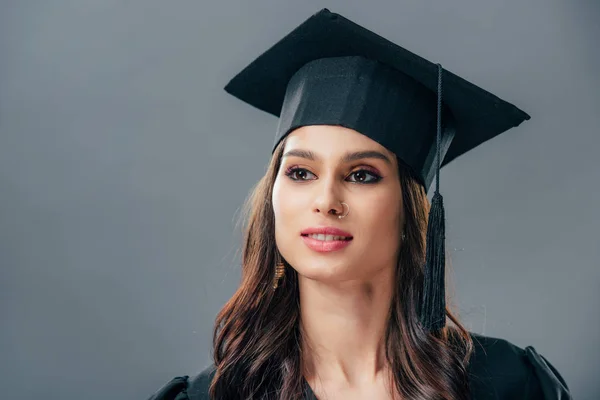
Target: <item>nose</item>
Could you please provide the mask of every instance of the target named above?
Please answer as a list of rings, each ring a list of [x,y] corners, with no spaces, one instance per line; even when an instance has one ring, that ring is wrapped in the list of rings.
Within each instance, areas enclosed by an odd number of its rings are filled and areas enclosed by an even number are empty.
[[[339,189],[335,187],[334,182],[324,182],[319,187],[315,197],[313,212],[317,213],[321,213],[325,215],[331,215],[338,216],[344,214],[344,205],[342,204],[343,200],[338,193]]]

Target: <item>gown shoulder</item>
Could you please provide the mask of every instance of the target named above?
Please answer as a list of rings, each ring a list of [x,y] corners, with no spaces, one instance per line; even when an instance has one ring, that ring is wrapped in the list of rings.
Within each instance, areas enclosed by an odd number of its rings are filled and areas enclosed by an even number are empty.
[[[210,400],[209,394],[208,390],[215,371],[214,365],[211,365],[196,375],[191,377],[188,375],[178,376],[173,378],[156,391],[148,400]]]
[[[504,339],[470,333],[474,343],[474,351],[467,369],[469,374],[472,400],[513,400],[517,399],[538,400],[572,400],[567,384],[557,369],[542,355],[532,345],[522,348]],[[208,389],[216,371],[213,364],[194,376],[182,376],[174,377],[153,394],[148,400],[210,400]]]
[[[471,334],[474,344],[474,352],[468,368],[471,385],[472,400],[497,399],[563,400],[572,400],[567,383],[556,368],[532,346],[522,348],[504,339],[476,334]]]

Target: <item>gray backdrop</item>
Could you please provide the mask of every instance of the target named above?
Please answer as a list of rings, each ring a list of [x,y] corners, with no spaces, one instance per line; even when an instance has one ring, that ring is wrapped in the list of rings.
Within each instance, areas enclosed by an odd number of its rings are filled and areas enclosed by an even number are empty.
[[[598,51],[600,5],[592,1],[520,0],[307,1],[243,1],[75,0],[67,1],[1,0],[0,5],[0,391],[6,399],[144,399],[174,375],[195,373],[208,364],[213,317],[238,284],[239,207],[267,166],[276,120],[227,95],[221,88],[240,68],[317,10],[326,6],[463,76],[529,112],[533,120],[485,144],[443,169],[442,178],[457,306],[466,325],[475,332],[504,337],[521,346],[533,345],[562,371],[577,399],[595,399],[599,396],[600,339],[599,190],[600,59]]]

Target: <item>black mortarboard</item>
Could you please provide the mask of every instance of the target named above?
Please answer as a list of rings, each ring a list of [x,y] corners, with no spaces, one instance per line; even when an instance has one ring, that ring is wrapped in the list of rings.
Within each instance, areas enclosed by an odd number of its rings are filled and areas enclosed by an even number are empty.
[[[439,191],[439,168],[482,143],[529,119],[528,115],[513,105],[407,50],[339,15],[323,9],[312,16],[248,65],[225,86],[227,92],[249,104],[278,117],[279,121],[273,150],[285,136],[296,128],[307,125],[340,125],[357,131],[385,146],[411,169],[427,191],[435,175],[438,179],[429,215],[424,286],[420,314],[423,325],[430,331],[437,331],[445,325],[445,295],[444,284],[445,254],[444,244],[445,236],[443,201]]]

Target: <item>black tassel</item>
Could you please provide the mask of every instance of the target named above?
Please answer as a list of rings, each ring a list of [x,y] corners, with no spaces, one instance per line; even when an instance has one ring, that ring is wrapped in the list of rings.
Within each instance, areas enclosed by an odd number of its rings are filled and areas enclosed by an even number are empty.
[[[442,67],[438,64],[437,143],[437,155],[436,190],[433,197],[429,215],[426,240],[426,258],[424,270],[424,278],[423,293],[420,314],[422,324],[429,332],[437,332],[445,326],[446,318],[445,285],[445,214],[442,196],[439,192],[439,178],[441,163],[440,151],[441,139],[441,97]]]
[[[437,331],[441,329],[445,326],[445,320],[446,316],[445,311],[445,214],[442,195],[436,191],[433,197],[428,222],[426,242],[426,260],[424,272],[424,280],[423,297],[421,315],[421,320],[425,328],[430,331]]]

